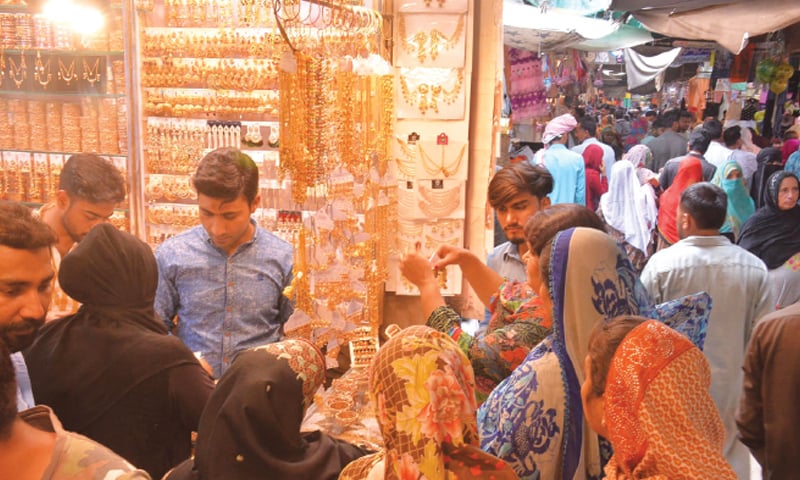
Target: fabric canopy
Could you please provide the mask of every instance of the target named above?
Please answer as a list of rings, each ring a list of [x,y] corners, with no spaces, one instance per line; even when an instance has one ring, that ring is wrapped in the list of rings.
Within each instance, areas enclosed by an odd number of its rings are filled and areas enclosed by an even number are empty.
[[[652,34],[646,30],[626,25],[621,25],[616,31],[608,35],[598,39],[581,41],[572,47],[583,51],[611,51],[619,49],[629,48],[649,42],[653,40]]]
[[[668,13],[673,13],[682,12],[704,8],[711,6],[738,3],[744,0],[645,0],[612,0],[610,8],[616,11],[659,10]]]
[[[506,0],[503,5],[504,45],[535,52],[550,51],[569,47],[585,50],[599,51],[604,50],[613,50],[637,45],[651,41],[652,37],[647,31],[619,24],[608,20],[585,17],[573,11],[551,8],[542,11],[541,8],[510,0]]]
[[[626,0],[615,0],[612,4],[613,9],[630,11],[638,21],[649,30],[669,37],[700,40],[713,40],[733,53],[738,54],[747,44],[749,38],[766,33],[779,30],[800,21],[800,0],[754,0],[733,2],[707,1],[672,1],[664,2],[670,5],[676,4],[676,12],[671,8],[662,8],[663,3]],[[696,5],[706,5],[705,7],[682,11],[679,4],[684,4],[687,9]]]
[[[681,48],[675,48],[652,57],[647,57],[639,54],[631,49],[624,49],[626,63],[627,81],[629,90],[642,85],[655,78],[662,72],[672,64],[681,52]]]

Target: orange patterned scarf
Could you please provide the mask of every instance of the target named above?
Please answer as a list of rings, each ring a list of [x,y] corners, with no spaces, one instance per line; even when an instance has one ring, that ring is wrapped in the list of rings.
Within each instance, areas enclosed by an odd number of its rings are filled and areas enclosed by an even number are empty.
[[[614,356],[608,373],[605,394],[605,416],[614,453],[605,470],[608,479],[736,479],[735,473],[721,454],[725,432],[717,410],[709,394],[710,370],[705,357],[687,338],[659,322],[647,321],[630,332],[619,346]]]

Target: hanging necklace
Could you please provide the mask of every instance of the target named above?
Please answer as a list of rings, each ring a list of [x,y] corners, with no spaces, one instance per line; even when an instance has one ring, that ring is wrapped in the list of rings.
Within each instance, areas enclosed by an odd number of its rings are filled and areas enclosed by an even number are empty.
[[[68,69],[59,58],[58,63],[58,73],[57,75],[59,79],[64,81],[67,86],[69,86],[73,80],[77,78],[77,76],[74,71],[75,69],[75,60],[73,59],[70,63]]]
[[[52,79],[51,66],[51,58],[44,65],[41,58],[41,52],[37,50],[37,53],[34,70],[34,78],[45,90]]]
[[[439,162],[431,158],[423,148],[421,143],[418,148],[422,161],[422,165],[426,172],[431,175],[436,175],[441,174],[446,178],[458,173],[466,150],[466,143],[463,144],[459,154],[451,163],[447,164],[446,165],[445,158],[446,145],[440,145],[441,151],[441,158]]]
[[[419,206],[421,211],[431,218],[445,218],[452,214],[461,204],[461,183],[448,190],[431,189],[421,185],[419,187],[419,193],[422,198],[419,202]]]
[[[20,55],[20,62],[18,66],[13,58],[9,57],[9,65],[10,63],[9,75],[15,83],[17,89],[21,88],[21,87],[27,76],[27,67],[24,55],[22,52]]]
[[[397,142],[401,149],[404,159],[402,158],[395,157],[395,162],[399,173],[406,178],[412,179],[416,177],[416,160],[417,156],[412,147],[416,147],[416,145],[404,142],[401,138],[395,137]]]
[[[6,69],[5,55],[5,51],[3,50],[1,51],[0,52],[0,86],[2,86],[2,84],[6,76],[5,67]]]
[[[440,52],[452,49],[459,41],[464,29],[464,15],[460,15],[454,33],[448,37],[443,33],[437,29],[432,29],[429,34],[421,30],[408,39],[406,35],[405,16],[400,15],[398,24],[399,36],[403,40],[402,44],[405,51],[412,55],[416,55],[420,64],[424,63],[429,54],[431,61],[436,60]]]
[[[99,57],[95,59],[94,65],[90,69],[86,59],[83,59],[83,79],[88,81],[92,86],[99,81],[101,76],[99,72],[99,65],[100,59]]]

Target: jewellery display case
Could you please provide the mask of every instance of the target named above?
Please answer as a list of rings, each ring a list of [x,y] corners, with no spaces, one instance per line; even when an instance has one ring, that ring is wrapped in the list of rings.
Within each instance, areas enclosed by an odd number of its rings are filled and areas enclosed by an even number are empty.
[[[259,167],[261,203],[254,216],[261,225],[290,241],[302,221],[302,210],[311,210],[314,205],[292,204],[290,179],[281,180],[278,169],[279,125],[278,65],[283,51],[282,40],[269,10],[264,3],[205,0],[137,2],[140,55],[144,188],[145,234],[147,242],[155,246],[171,236],[199,223],[195,195],[190,180],[200,159],[213,149],[229,146],[241,149],[253,159]]]
[[[107,157],[126,175],[129,166],[128,151],[128,118],[126,104],[125,59],[123,40],[123,11],[121,5],[109,5],[106,10],[106,28],[95,34],[77,34],[62,22],[52,20],[20,3],[0,5],[0,172],[0,199],[24,202],[32,207],[38,207],[52,199],[58,186],[58,177],[64,162],[72,153],[95,152]],[[130,208],[123,204],[112,216],[111,221],[120,228],[130,231]]]
[[[334,363],[339,350],[354,339],[368,345],[375,338],[381,321],[379,310],[396,216],[396,181],[387,169],[394,118],[394,79],[390,65],[380,54],[384,47],[383,20],[379,11],[343,0],[312,2],[265,0],[145,0],[136,2],[137,61],[141,142],[141,173],[144,238],[154,247],[175,234],[200,223],[191,177],[203,155],[223,146],[237,147],[254,159],[260,171],[260,202],[253,216],[260,225],[289,241],[295,247],[294,280],[285,293],[295,301],[295,314],[284,327],[287,334],[306,337],[325,347],[330,366]]]

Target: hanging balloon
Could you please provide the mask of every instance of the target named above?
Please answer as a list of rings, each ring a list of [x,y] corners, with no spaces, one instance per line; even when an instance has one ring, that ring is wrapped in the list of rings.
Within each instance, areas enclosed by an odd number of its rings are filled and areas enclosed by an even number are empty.
[[[773,80],[777,80],[783,82],[787,82],[791,78],[794,73],[794,68],[790,64],[786,62],[782,62],[775,68],[773,76]]]
[[[756,71],[756,76],[758,81],[764,83],[770,83],[773,79],[774,74],[776,67],[775,63],[771,58],[767,58],[762,60],[757,64]]]
[[[601,79],[599,78],[595,80],[594,79],[593,85],[598,88],[599,88],[603,87],[604,83],[605,82]]]
[[[771,92],[777,95],[781,93],[787,89],[788,87],[788,82],[786,81],[780,81],[774,80],[770,83],[770,87],[769,87]]]

